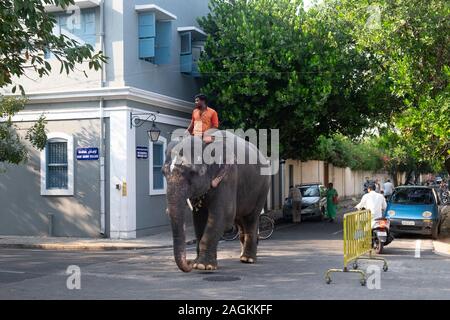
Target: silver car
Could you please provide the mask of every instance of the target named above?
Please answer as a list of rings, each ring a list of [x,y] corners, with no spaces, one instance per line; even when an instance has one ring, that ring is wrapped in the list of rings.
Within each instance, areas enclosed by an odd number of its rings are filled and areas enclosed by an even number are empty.
[[[302,220],[308,218],[313,218],[319,221],[322,221],[325,215],[326,209],[326,188],[322,184],[318,183],[314,183],[308,184],[295,185],[300,191],[302,196],[302,200],[301,211]],[[292,220],[292,199],[286,197],[283,207],[283,218],[286,220]]]

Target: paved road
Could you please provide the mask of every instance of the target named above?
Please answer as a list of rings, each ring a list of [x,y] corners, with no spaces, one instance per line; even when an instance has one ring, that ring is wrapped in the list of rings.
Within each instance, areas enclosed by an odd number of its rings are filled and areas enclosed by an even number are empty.
[[[431,239],[421,238],[420,258],[417,257],[417,241],[413,238],[397,239],[387,247],[384,257],[389,260],[389,272],[381,272],[381,289],[371,289],[361,286],[355,274],[334,274],[332,284],[326,285],[323,279],[324,272],[329,268],[342,266],[342,246],[340,224],[305,222],[298,226],[280,225],[270,240],[260,242],[258,264],[248,265],[239,262],[239,241],[220,243],[219,270],[213,273],[194,271],[188,274],[180,272],[174,264],[171,249],[97,252],[63,252],[32,250],[0,249],[0,299],[282,299],[385,299],[389,297],[397,299],[450,299],[450,259],[433,254]],[[65,272],[69,265],[78,265],[81,271],[81,290],[69,290],[66,286],[67,276]],[[188,256],[193,257],[195,248],[189,247]],[[369,263],[362,263],[364,269]]]

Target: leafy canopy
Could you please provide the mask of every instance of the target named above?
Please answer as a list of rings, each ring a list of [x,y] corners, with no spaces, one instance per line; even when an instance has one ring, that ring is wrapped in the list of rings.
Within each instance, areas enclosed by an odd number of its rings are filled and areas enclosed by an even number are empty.
[[[106,58],[101,51],[97,52],[89,45],[83,45],[65,35],[56,35],[52,32],[56,21],[54,17],[45,11],[44,5],[54,5],[64,7],[74,4],[74,0],[1,0],[0,5],[0,89],[11,85],[13,94],[19,89],[24,96],[24,89],[20,84],[20,80],[28,69],[34,70],[39,77],[49,75],[52,70],[50,63],[44,59],[44,51],[49,49],[60,64],[60,73],[68,73],[73,72],[78,63],[88,62],[89,68],[99,70]],[[7,162],[17,164],[27,159],[27,150],[17,132],[17,128],[12,124],[11,117],[24,108],[27,99],[0,96],[0,115],[3,119],[0,123],[0,163]],[[46,141],[45,126],[45,120],[42,116],[28,131],[25,138],[36,148],[41,149],[45,146]]]

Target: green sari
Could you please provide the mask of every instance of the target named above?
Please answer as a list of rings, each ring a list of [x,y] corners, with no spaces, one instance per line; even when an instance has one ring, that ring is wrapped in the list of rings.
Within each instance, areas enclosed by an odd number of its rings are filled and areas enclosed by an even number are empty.
[[[326,193],[327,203],[327,216],[332,219],[335,219],[336,215],[337,207],[337,205],[333,203],[333,197],[338,195],[336,190],[333,187],[332,189],[328,189]]]

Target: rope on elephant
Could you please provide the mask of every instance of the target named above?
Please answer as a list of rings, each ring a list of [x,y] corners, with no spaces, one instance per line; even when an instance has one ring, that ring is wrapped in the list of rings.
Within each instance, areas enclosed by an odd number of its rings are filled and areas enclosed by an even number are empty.
[[[193,208],[193,212],[196,213],[198,213],[202,207],[204,199],[205,199],[206,194],[199,197],[192,199],[191,200]]]

